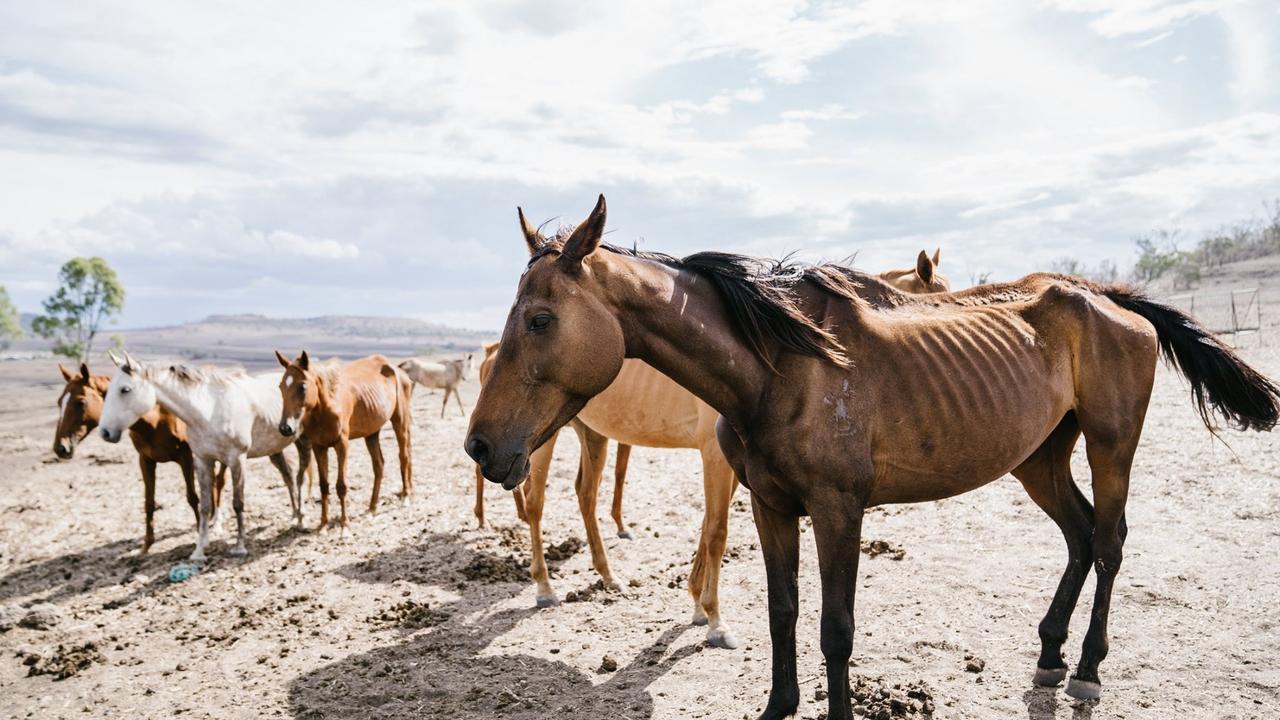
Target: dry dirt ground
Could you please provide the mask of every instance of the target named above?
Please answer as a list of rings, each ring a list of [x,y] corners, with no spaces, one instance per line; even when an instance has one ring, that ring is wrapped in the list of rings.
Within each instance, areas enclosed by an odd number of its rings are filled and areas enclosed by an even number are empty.
[[[682,583],[695,543],[701,504],[696,452],[636,449],[625,507],[637,539],[605,539],[614,568],[628,588],[624,596],[588,592],[586,600],[538,611],[524,571],[528,538],[500,487],[488,487],[491,529],[477,529],[471,515],[472,467],[460,449],[466,421],[455,409],[438,419],[439,395],[415,394],[414,453],[418,498],[405,507],[387,489],[377,516],[366,514],[371,469],[363,447],[352,448],[354,519],[347,535],[312,532],[319,508],[309,503],[305,531],[290,527],[286,490],[265,460],[250,461],[247,495],[250,557],[229,558],[225,538],[214,543],[204,572],[176,585],[165,577],[193,549],[193,524],[176,466],[161,466],[157,545],[139,557],[142,494],[131,446],[87,439],[71,462],[53,462],[50,450],[58,390],[52,360],[0,364],[0,605],[20,617],[31,604],[50,601],[66,614],[51,630],[16,627],[0,634],[0,717],[384,718],[753,718],[767,696],[769,652],[762,562],[744,493],[735,500],[722,591],[723,611],[743,642],[737,651],[704,648]],[[1263,718],[1280,711],[1280,459],[1276,436],[1228,433],[1217,443],[1199,424],[1182,381],[1162,368],[1133,475],[1125,562],[1116,587],[1103,701],[1081,704],[1030,683],[1038,646],[1036,630],[1066,559],[1061,535],[1009,477],[957,499],[877,510],[865,522],[866,536],[905,551],[862,558],[853,675],[866,695],[888,690],[941,718]],[[805,535],[799,639],[803,719],[824,712],[815,554]],[[571,432],[563,438],[550,485],[545,527],[551,544],[584,535],[571,490],[577,450]],[[584,550],[558,563],[552,579],[561,595],[587,590],[596,580]],[[1280,338],[1244,353],[1251,362],[1280,378]],[[1075,663],[1087,618],[1092,578],[1076,611],[1067,661]],[[396,473],[394,442],[383,433],[389,473]],[[478,388],[469,383],[462,396],[470,408]],[[599,507],[603,527],[608,527],[606,491]]]

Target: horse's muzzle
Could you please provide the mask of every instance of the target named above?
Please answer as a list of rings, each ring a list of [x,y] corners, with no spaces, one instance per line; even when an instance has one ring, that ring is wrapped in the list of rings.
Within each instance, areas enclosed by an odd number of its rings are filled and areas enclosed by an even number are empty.
[[[112,443],[118,443],[121,438],[121,432],[113,433],[105,427],[100,429],[100,436],[106,441]]]
[[[521,451],[513,453],[496,451],[487,439],[478,433],[471,433],[464,443],[464,450],[476,462],[485,478],[492,482],[499,483],[507,490],[512,490],[528,475],[529,465],[527,455]]]
[[[281,434],[286,437],[291,437],[295,434],[295,430],[291,424],[285,423],[279,423],[278,429]]]
[[[72,458],[74,454],[74,444],[63,441],[56,443],[53,449],[55,456],[59,459],[64,460],[68,460]]]

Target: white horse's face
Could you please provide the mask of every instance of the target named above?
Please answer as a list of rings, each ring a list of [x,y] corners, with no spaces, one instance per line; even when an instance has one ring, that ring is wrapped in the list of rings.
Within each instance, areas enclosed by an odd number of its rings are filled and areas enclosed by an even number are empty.
[[[106,441],[114,443],[119,442],[125,431],[152,408],[157,403],[154,385],[137,377],[137,371],[127,364],[118,369],[108,388],[99,425],[100,434]]]

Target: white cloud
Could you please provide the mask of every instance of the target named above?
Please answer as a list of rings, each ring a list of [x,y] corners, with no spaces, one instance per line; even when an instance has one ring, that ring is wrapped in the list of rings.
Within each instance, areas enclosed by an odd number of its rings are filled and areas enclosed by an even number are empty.
[[[520,257],[511,255],[511,208],[518,202],[547,217],[585,212],[597,190],[610,191],[612,225],[628,241],[642,235],[653,249],[690,251],[707,246],[778,253],[800,248],[836,256],[858,249],[865,263],[902,265],[922,245],[947,242],[949,263],[1015,274],[1064,249],[1123,260],[1133,232],[1175,219],[1188,225],[1220,222],[1278,195],[1274,13],[1265,2],[1056,0],[1044,6],[1008,0],[940,4],[923,0],[875,0],[854,3],[637,0],[590,7],[567,1],[504,0],[490,3],[355,6],[285,3],[255,6],[250,20],[233,6],[117,3],[105,9],[63,2],[0,7],[0,200],[0,282],[20,287],[19,304],[30,308],[62,260],[71,253],[100,253],[126,269],[132,286],[194,298],[189,306],[160,303],[128,312],[169,313],[175,320],[234,301],[243,310],[281,292],[302,305],[333,303],[333,284],[368,313],[418,300],[442,317],[504,310]],[[280,268],[306,268],[306,281]]]

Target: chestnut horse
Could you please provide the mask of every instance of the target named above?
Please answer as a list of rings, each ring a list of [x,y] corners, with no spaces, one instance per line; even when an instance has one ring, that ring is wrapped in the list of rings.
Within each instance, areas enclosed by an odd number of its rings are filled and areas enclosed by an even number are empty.
[[[1099,574],[1082,653],[1066,692],[1076,698],[1099,698],[1111,593],[1121,563],[1129,476],[1161,353],[1184,375],[1206,427],[1214,411],[1241,429],[1271,430],[1280,416],[1280,390],[1190,317],[1131,288],[1045,274],[948,295],[903,296],[886,309],[860,298],[854,287],[877,279],[839,266],[772,263],[732,254],[705,251],[682,259],[601,245],[607,211],[602,195],[592,213],[564,242],[549,243],[533,257],[520,281],[491,374],[478,399],[464,447],[489,479],[511,490],[526,476],[531,455],[617,376],[628,356],[645,361],[710,404],[721,416],[717,430],[722,449],[750,494],[766,566],[773,659],[772,687],[762,718],[785,718],[798,707],[795,630],[798,608],[799,516],[811,516],[822,587],[821,634],[831,720],[852,718],[847,677],[853,637],[853,603],[863,513],[872,505],[931,501],[970,491],[1012,472],[1065,535],[1070,560],[1043,622],[1035,683],[1055,686],[1068,675],[1061,649],[1090,562]],[[1070,478],[1070,451],[1082,435],[1092,475],[1093,507]]]
[[[931,259],[925,250],[921,250],[917,258],[916,266],[912,268],[885,271],[878,274],[878,278],[889,285],[901,291],[916,294],[947,292],[951,290],[949,281],[937,271],[940,261],[940,248],[936,248]]]
[[[402,489],[397,495],[407,501],[412,492],[411,437],[410,401],[413,382],[382,355],[374,355],[343,365],[334,363],[312,366],[305,350],[292,362],[276,350],[276,358],[285,371],[279,384],[282,406],[278,427],[281,434],[288,437],[298,434],[309,442],[317,462],[321,495],[321,514],[319,529],[326,529],[329,519],[328,449],[335,449],[337,468],[337,490],[340,506],[340,528],[348,528],[346,468],[350,439],[364,438],[372,462],[374,475],[369,510],[370,514],[376,513],[384,467],[380,441],[381,428],[390,420],[398,446]]]
[[[186,441],[186,425],[173,414],[156,405],[129,427],[130,438],[139,456],[139,465],[144,485],[145,530],[141,553],[148,552],[154,541],[155,486],[157,463],[175,462],[179,465],[185,482],[187,500],[199,524],[199,497],[196,491],[194,466],[191,451]],[[92,375],[86,363],[81,363],[78,373],[72,373],[59,363],[58,368],[66,382],[59,399],[60,415],[53,446],[54,454],[61,460],[71,460],[78,443],[98,426],[110,377],[106,375]],[[220,466],[214,483],[212,504],[216,515],[222,489],[225,484],[225,466]]]

